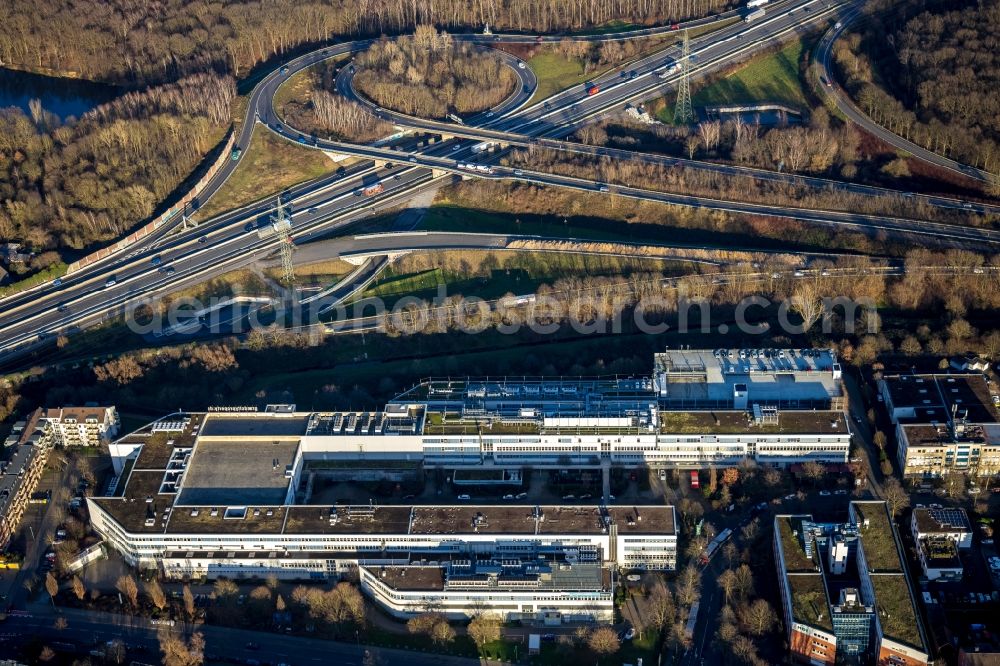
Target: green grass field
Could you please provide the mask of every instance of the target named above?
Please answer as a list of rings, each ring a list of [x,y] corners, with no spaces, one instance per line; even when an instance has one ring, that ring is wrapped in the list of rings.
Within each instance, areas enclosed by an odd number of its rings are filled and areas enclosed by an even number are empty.
[[[537,88],[529,103],[529,105],[551,96],[575,85],[581,85],[590,78],[595,76],[595,72],[585,73],[583,59],[568,59],[554,52],[545,52],[532,57],[527,62],[537,77]]]
[[[692,102],[697,106],[728,104],[748,102],[772,102],[801,107],[807,107],[807,101],[799,75],[799,63],[806,45],[800,38],[787,45],[780,51],[758,60],[752,60],[744,67],[732,75],[694,92]]]
[[[751,103],[776,103],[805,109],[809,106],[804,89],[804,85],[799,75],[799,62],[808,45],[803,40],[798,39],[788,44],[778,52],[752,59],[743,67],[726,78],[714,81],[702,87],[693,84],[692,103],[696,107]],[[675,98],[671,95],[667,101],[657,112],[658,118],[665,122],[672,122]]]
[[[336,164],[319,151],[301,147],[278,137],[266,129],[260,128],[254,133],[249,149],[241,156],[241,163],[218,193],[198,211],[197,219],[203,220],[227,210],[238,207],[278,192],[293,185],[322,176],[338,168],[341,164]]]

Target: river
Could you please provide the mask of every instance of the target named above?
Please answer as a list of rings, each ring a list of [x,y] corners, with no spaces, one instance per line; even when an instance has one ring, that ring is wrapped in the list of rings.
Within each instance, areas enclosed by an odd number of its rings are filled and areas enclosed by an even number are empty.
[[[50,77],[0,68],[0,108],[14,106],[19,108],[30,115],[29,104],[30,99],[39,99],[45,110],[56,115],[63,121],[72,116],[78,117],[89,110],[116,97],[119,91],[115,87],[84,81]]]

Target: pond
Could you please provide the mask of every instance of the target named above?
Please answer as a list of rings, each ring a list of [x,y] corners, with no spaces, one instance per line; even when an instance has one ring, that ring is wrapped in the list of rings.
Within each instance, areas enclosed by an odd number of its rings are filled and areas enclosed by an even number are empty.
[[[120,93],[115,87],[86,81],[50,77],[0,68],[0,108],[15,106],[30,114],[28,101],[39,98],[45,110],[56,115],[64,121],[71,116],[78,117],[93,108],[116,97]]]

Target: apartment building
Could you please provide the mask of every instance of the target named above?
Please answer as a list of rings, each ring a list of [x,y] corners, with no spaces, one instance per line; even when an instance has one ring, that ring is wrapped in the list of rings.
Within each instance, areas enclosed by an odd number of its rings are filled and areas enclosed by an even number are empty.
[[[780,515],[775,517],[774,548],[786,632],[792,657],[799,663],[832,664],[841,662],[906,665],[929,664],[927,641],[906,573],[901,546],[883,502],[851,502],[849,509],[849,523],[818,523],[809,515]]]
[[[21,432],[19,440],[14,446],[8,461],[0,464],[0,551],[6,551],[18,527],[24,511],[36,490],[45,466],[49,448],[47,439],[38,429],[38,415],[34,414]]]
[[[918,506],[911,513],[911,529],[923,575],[929,580],[945,579],[950,580],[962,580],[964,569],[960,556],[960,550],[972,548],[972,527],[965,509],[947,508],[938,506],[926,507]]]
[[[898,462],[905,476],[927,478],[940,477],[952,473],[965,473],[971,476],[990,476],[1000,473],[1000,425],[990,392],[981,374],[943,375],[904,375],[884,377],[879,383],[880,394],[896,430]]]
[[[115,407],[70,407],[50,408],[42,410],[40,419],[49,429],[53,444],[63,446],[95,446],[114,438],[118,435],[119,418]]]

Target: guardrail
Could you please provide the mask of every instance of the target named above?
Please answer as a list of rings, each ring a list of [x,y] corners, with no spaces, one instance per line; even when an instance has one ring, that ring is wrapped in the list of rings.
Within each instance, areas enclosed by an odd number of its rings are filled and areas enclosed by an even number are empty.
[[[126,249],[138,241],[144,238],[175,218],[177,214],[181,213],[189,203],[199,195],[209,183],[231,158],[231,151],[236,139],[236,132],[231,127],[223,150],[205,174],[179,201],[166,211],[139,229],[113,244],[105,247],[69,265],[66,272],[69,274],[105,259]]]

